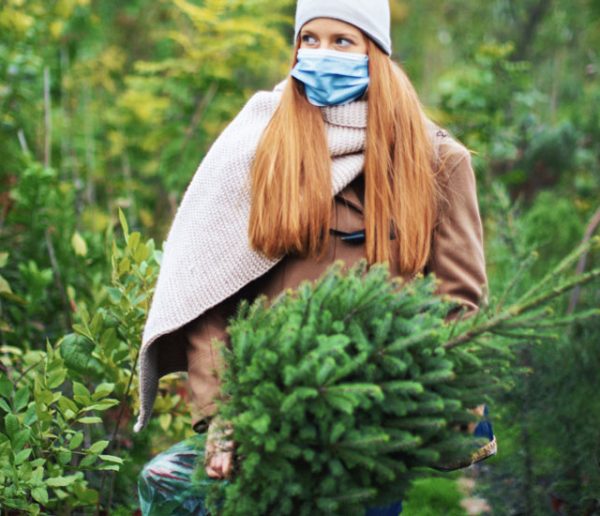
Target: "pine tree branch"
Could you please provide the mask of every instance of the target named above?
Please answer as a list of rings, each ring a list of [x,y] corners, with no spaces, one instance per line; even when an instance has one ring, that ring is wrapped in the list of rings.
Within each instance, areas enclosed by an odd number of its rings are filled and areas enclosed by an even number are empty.
[[[471,328],[467,331],[444,344],[444,348],[448,350],[465,343],[473,340],[484,333],[493,332],[496,328],[500,328],[504,323],[538,307],[568,291],[578,285],[584,285],[600,277],[600,268],[585,274],[571,278],[560,285],[549,290],[522,304],[515,303],[514,305],[509,307],[482,324]],[[557,275],[556,270],[565,267],[566,258],[549,276]],[[527,298],[530,292],[521,299]]]
[[[544,287],[552,280],[571,267],[584,253],[588,252],[593,245],[600,245],[600,238],[596,238],[588,241],[583,241],[556,266],[542,278],[542,280],[533,285],[527,292],[520,297],[516,304],[521,303],[539,291]]]
[[[600,207],[592,217],[587,227],[584,235],[583,242],[588,242],[596,231],[600,225]],[[568,308],[567,313],[573,313],[578,303],[580,294],[580,285],[574,289]],[[577,266],[576,273],[580,274],[585,271],[587,259],[589,252],[588,250],[581,257]]]

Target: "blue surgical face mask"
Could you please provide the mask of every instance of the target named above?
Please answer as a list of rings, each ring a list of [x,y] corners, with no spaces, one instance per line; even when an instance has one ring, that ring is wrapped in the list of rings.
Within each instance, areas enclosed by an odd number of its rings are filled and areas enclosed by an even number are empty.
[[[298,62],[290,74],[303,83],[305,87],[306,96],[311,103],[317,106],[327,106],[345,104],[360,98],[368,88],[369,80],[368,55],[324,49],[306,49],[300,48],[298,52]]]

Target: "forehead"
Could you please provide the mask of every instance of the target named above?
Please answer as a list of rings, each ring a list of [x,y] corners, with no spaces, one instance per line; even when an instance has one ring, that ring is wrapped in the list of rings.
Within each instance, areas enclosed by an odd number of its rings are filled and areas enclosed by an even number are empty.
[[[324,34],[341,33],[360,35],[361,31],[354,25],[332,18],[316,18],[309,21],[302,27],[302,31],[307,31]]]

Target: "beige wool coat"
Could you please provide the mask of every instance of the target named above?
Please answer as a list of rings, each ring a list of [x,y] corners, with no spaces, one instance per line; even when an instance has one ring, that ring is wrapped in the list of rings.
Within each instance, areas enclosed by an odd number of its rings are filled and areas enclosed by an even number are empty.
[[[218,341],[228,343],[227,324],[241,299],[253,299],[262,293],[271,299],[287,289],[296,288],[302,280],[316,280],[336,260],[344,260],[347,268],[366,256],[364,243],[349,243],[332,234],[327,255],[321,260],[288,255],[269,271],[184,326],[170,337],[175,340],[160,360],[163,367],[173,370],[187,370],[192,401],[192,424],[199,432],[204,419],[214,414],[217,409],[216,401],[220,394],[220,372],[223,366]],[[460,302],[466,309],[466,317],[474,314],[487,295],[487,280],[483,241],[483,232],[477,197],[476,181],[469,152],[443,130],[434,131],[441,161],[445,163],[442,185],[447,202],[443,205],[433,231],[431,253],[422,274],[434,273],[439,281],[437,294],[447,295]],[[364,229],[363,213],[364,205],[364,175],[360,174],[333,198],[334,207],[332,211],[331,228],[344,233],[350,233]],[[401,276],[409,282],[415,275],[400,274],[397,262],[391,262],[390,271],[393,276]],[[448,314],[451,319],[456,314]]]

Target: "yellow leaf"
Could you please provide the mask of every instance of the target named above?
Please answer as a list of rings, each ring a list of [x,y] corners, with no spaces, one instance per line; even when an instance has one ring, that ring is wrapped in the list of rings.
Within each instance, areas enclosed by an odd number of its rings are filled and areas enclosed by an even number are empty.
[[[29,28],[33,26],[35,20],[21,9],[17,10],[10,7],[5,7],[0,13],[0,27],[3,27],[11,31],[14,31],[20,34],[24,34]]]
[[[142,223],[144,227],[148,228],[154,226],[155,223],[154,218],[152,212],[144,208],[143,207],[140,211],[139,216]]]
[[[72,236],[71,243],[76,255],[81,256],[87,256],[87,245],[85,241],[80,234],[76,231]]]
[[[166,432],[168,431],[172,421],[172,415],[167,413],[166,413],[159,415],[159,423],[162,429]]]
[[[7,332],[14,333],[14,329],[5,321],[4,320],[0,320],[0,331],[3,332]]]
[[[55,39],[57,39],[61,36],[64,26],[64,22],[60,20],[56,20],[52,22],[51,23],[49,27],[50,28],[50,32]]]
[[[0,293],[12,293],[12,290],[10,286],[6,280],[0,275]]]
[[[111,222],[110,218],[107,214],[97,207],[90,206],[84,209],[82,213],[82,221],[85,229],[98,233],[103,233]]]

